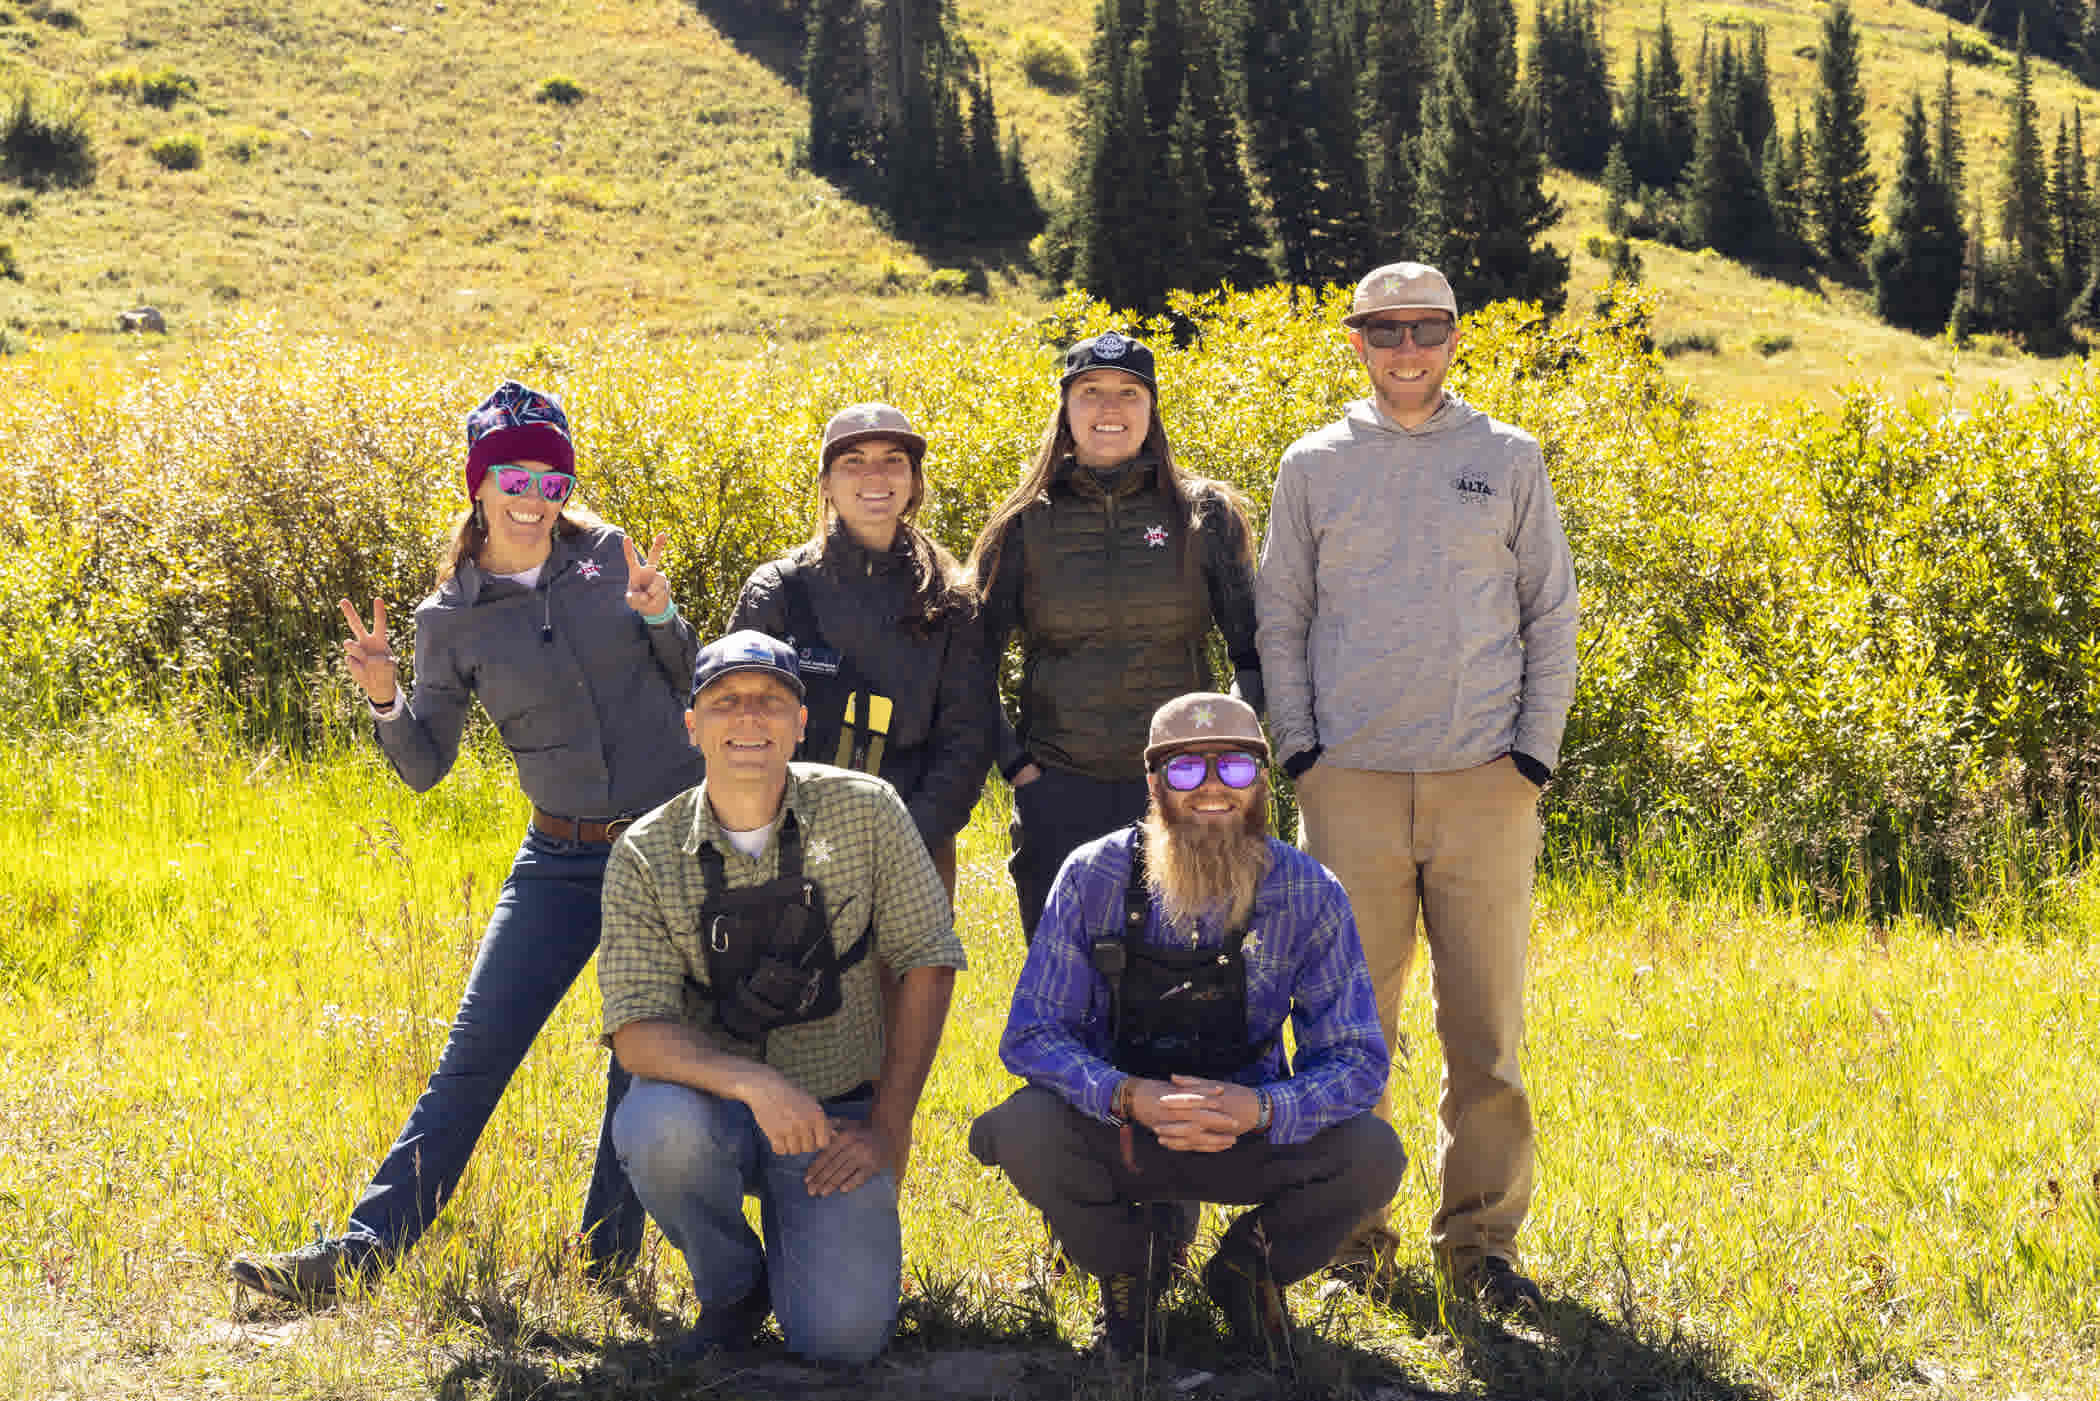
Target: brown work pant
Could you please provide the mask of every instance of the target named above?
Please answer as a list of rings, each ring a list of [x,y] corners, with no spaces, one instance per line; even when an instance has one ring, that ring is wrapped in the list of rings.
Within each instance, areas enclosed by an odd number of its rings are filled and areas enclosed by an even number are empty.
[[[1460,1265],[1492,1253],[1516,1263],[1515,1237],[1531,1201],[1534,1171],[1534,1122],[1519,1063],[1531,896],[1538,843],[1537,789],[1504,757],[1473,769],[1441,773],[1378,772],[1318,762],[1297,782],[1303,848],[1336,875],[1349,895],[1379,1004],[1382,1030],[1396,1053],[1400,1007],[1415,948],[1418,914],[1429,945],[1435,1025],[1446,1058],[1439,1113],[1438,1163],[1442,1197],[1430,1225],[1431,1244],[1447,1262]],[[1390,1081],[1377,1112],[1393,1118]],[[1383,1224],[1383,1211],[1365,1225]]]

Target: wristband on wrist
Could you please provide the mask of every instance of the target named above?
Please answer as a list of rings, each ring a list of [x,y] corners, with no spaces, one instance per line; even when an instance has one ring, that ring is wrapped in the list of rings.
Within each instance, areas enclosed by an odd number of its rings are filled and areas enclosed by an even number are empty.
[[[1112,1096],[1111,1117],[1118,1123],[1128,1122],[1132,1115],[1132,1102],[1134,1098],[1135,1077],[1126,1076],[1118,1085]]]
[[[645,615],[642,620],[646,625],[657,626],[669,622],[678,616],[678,611],[675,599],[667,602],[666,608],[662,612],[652,615]]]
[[[1258,1113],[1253,1132],[1258,1133],[1266,1133],[1273,1123],[1273,1103],[1266,1089],[1256,1088],[1255,1092],[1258,1100]]]
[[[1007,765],[1001,768],[1002,777],[1011,783],[1021,770],[1027,767],[1035,762],[1032,756],[1024,752],[1021,756]]]

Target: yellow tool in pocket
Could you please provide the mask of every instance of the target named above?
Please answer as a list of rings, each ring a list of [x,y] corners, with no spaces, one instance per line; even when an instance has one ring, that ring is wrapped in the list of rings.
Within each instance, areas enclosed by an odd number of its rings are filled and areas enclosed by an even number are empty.
[[[845,708],[835,760],[835,766],[879,775],[885,742],[890,729],[894,703],[886,696],[856,692],[849,695]]]

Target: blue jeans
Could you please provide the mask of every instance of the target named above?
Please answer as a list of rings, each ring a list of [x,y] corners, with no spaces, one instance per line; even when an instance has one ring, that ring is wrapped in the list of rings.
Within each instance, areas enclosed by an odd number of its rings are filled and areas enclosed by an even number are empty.
[[[391,1257],[411,1248],[453,1194],[483,1129],[536,1036],[596,949],[600,933],[600,893],[611,846],[557,839],[529,829],[487,925],[437,1068],[350,1218],[345,1237],[374,1244]],[[583,1219],[587,1253],[596,1266],[623,1264],[638,1256],[645,1224],[643,1209],[620,1169],[610,1136],[613,1114],[626,1090],[628,1078],[614,1060],[608,1071],[606,1103]]]
[[[816,1154],[776,1155],[745,1105],[679,1085],[638,1078],[616,1114],[613,1129],[623,1166],[667,1239],[685,1254],[701,1309],[701,1331],[708,1330],[710,1316],[738,1320],[741,1303],[763,1282],[789,1349],[812,1361],[856,1365],[872,1360],[887,1345],[898,1311],[902,1252],[896,1181],[885,1171],[850,1192],[815,1198],[804,1189],[805,1173]],[[834,1117],[864,1119],[872,1105],[866,1098],[827,1105]],[[743,1216],[743,1198],[754,1193],[760,1201],[763,1244]]]

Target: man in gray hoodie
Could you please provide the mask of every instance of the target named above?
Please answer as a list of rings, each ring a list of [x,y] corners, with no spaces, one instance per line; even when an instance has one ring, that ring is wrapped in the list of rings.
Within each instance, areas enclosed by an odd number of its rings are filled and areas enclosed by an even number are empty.
[[[1279,468],[1257,584],[1258,636],[1276,751],[1297,784],[1303,847],[1342,881],[1353,907],[1392,1047],[1419,921],[1429,945],[1438,1035],[1445,1054],[1438,1155],[1442,1194],[1429,1233],[1440,1267],[1496,1310],[1537,1306],[1540,1292],[1520,1271],[1515,1239],[1533,1193],[1533,1119],[1518,1060],[1540,790],[1552,774],[1575,685],[1577,602],[1573,565],[1536,438],[1473,409],[1443,386],[1458,340],[1456,296],[1436,269],[1406,261],[1376,269],[1357,286],[1345,333],[1368,373],[1372,395],[1286,450]],[[1389,1267],[1397,1242],[1379,1210],[1336,1262]],[[1390,1088],[1379,1111],[1391,1118]]]

